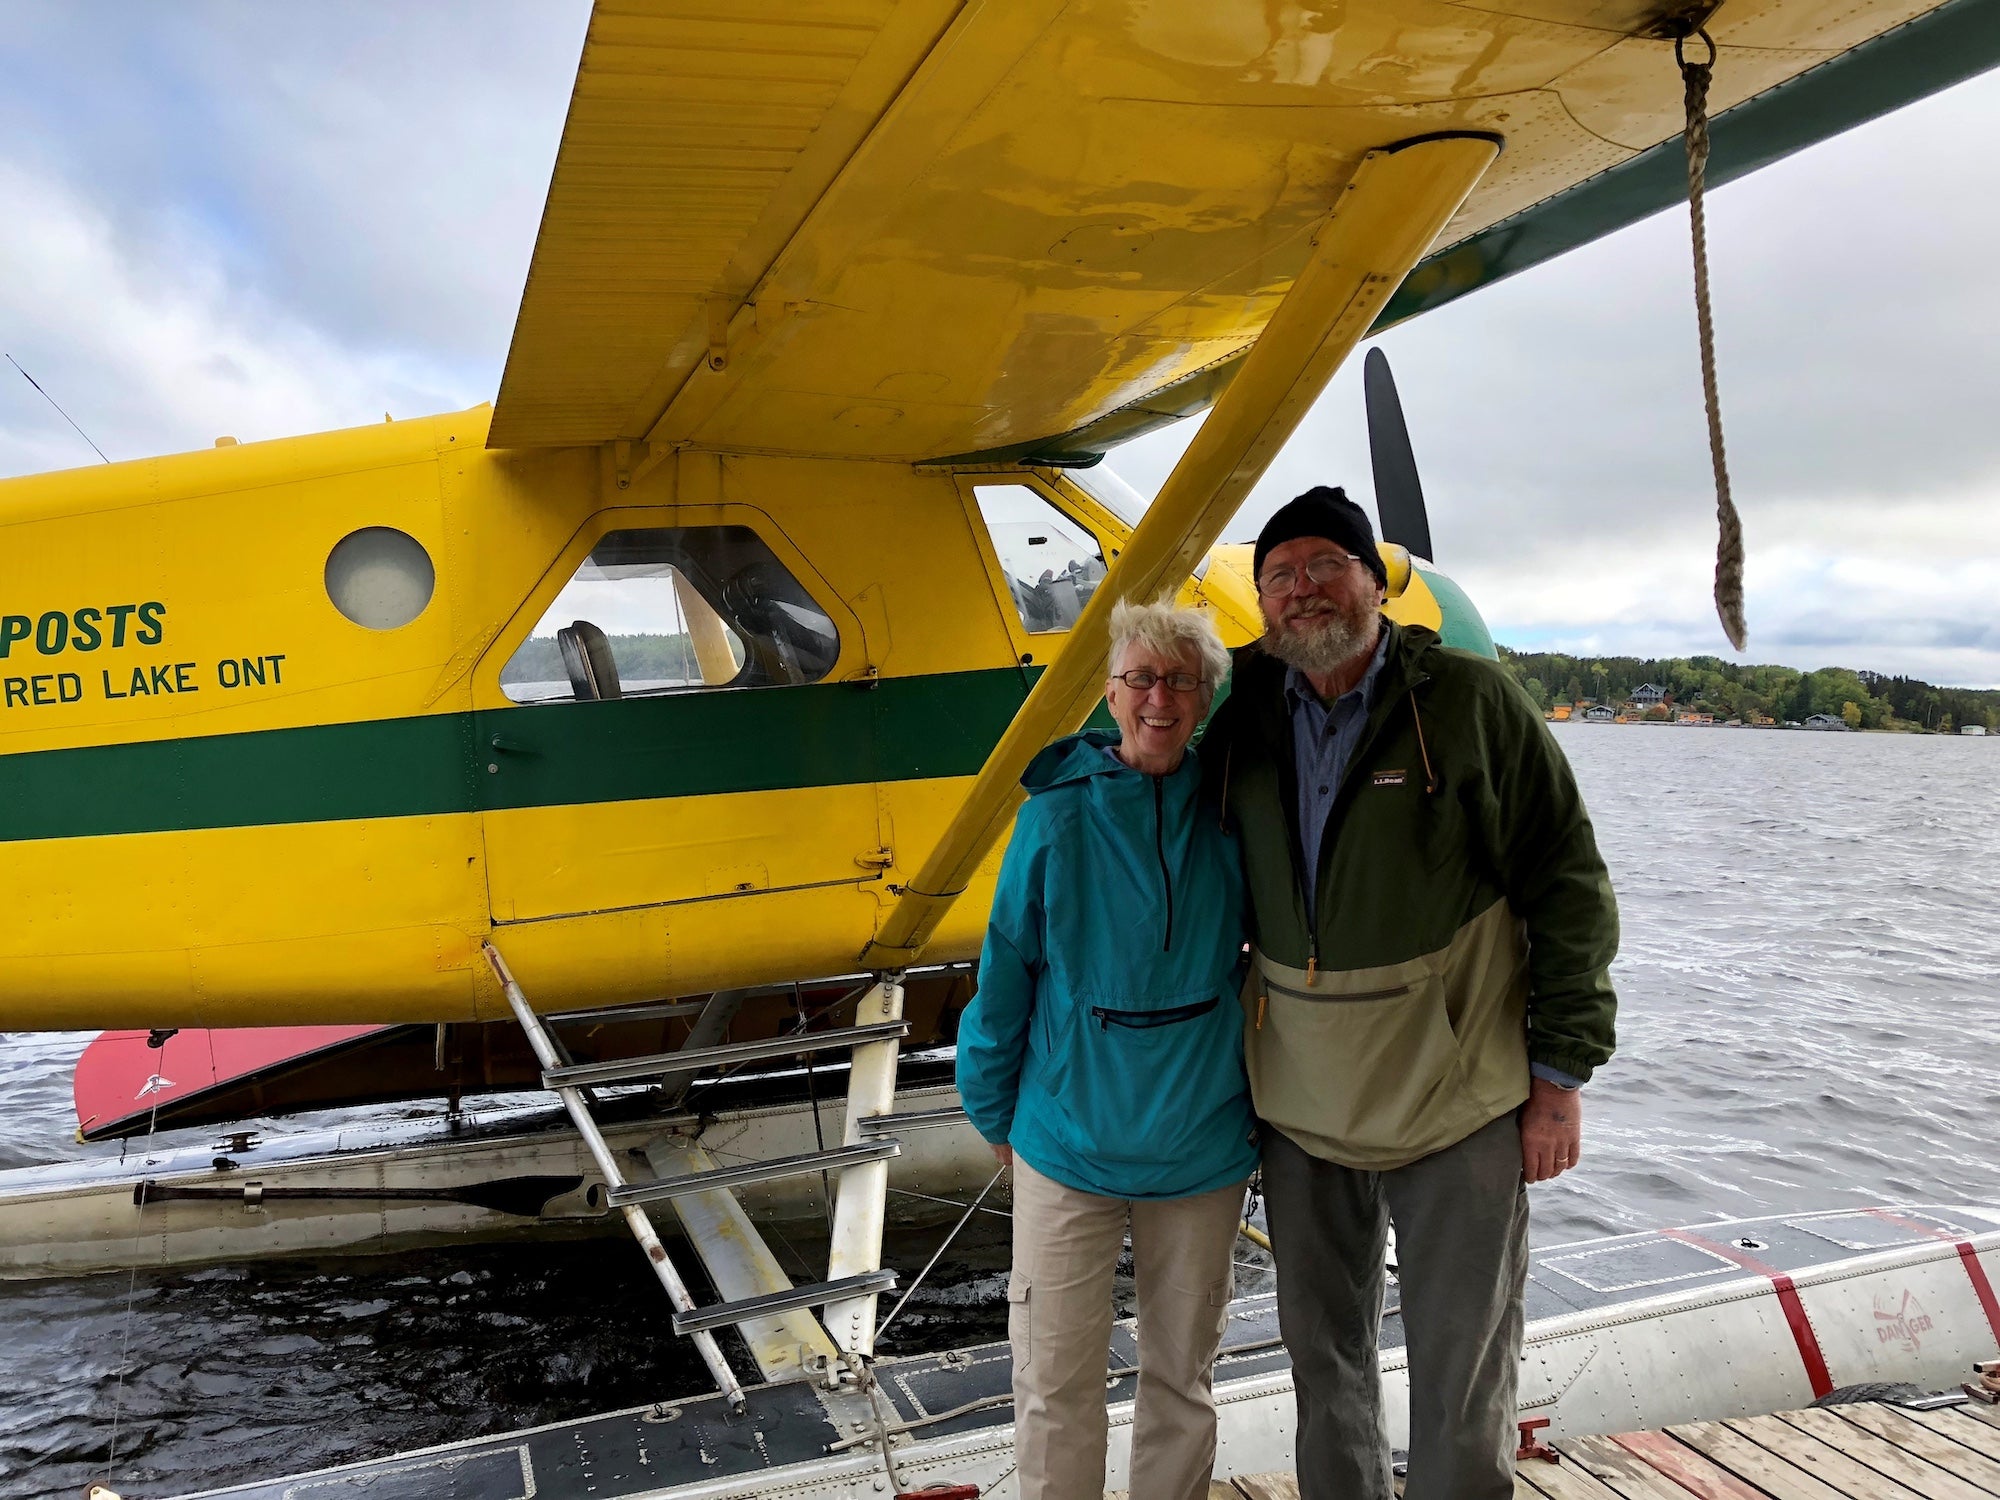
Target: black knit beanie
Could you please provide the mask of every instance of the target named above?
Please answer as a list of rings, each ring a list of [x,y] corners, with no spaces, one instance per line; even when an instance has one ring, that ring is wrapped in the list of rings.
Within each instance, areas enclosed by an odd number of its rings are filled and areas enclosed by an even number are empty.
[[[1321,537],[1340,545],[1370,568],[1381,587],[1387,587],[1387,571],[1376,545],[1373,529],[1365,512],[1338,487],[1317,486],[1292,499],[1273,514],[1261,530],[1255,544],[1253,576],[1259,576],[1269,553],[1278,546],[1301,537]]]

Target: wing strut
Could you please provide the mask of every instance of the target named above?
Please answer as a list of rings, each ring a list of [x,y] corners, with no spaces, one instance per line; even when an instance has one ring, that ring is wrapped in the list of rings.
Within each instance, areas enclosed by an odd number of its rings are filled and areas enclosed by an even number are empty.
[[[1081,725],[1101,691],[1110,611],[1118,600],[1159,597],[1189,575],[1348,354],[1496,156],[1501,142],[1491,135],[1448,134],[1423,137],[1368,153],[1316,235],[1309,260],[1096,591],[1059,651],[989,756],[956,816],[861,958],[870,970],[897,970],[912,964],[1019,806],[1018,778],[1033,755],[1057,736]]]

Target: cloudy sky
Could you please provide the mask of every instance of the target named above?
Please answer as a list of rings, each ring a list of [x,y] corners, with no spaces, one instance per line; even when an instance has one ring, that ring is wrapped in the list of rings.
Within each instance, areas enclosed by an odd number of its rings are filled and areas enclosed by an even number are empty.
[[[5,0],[0,39],[0,349],[20,360],[113,459],[296,433],[474,404],[495,392],[589,8],[579,0],[138,5],[91,0]],[[1711,237],[1728,450],[1749,539],[1750,660],[1896,670],[1950,683],[2000,686],[2000,280],[1986,274],[2000,215],[2000,74],[1971,82],[1720,191],[1711,202]],[[1439,562],[1467,586],[1504,643],[1596,653],[1726,652],[1708,600],[1714,528],[1690,298],[1684,214],[1666,214],[1386,335],[1430,498]],[[1336,381],[1230,530],[1243,537],[1285,496],[1318,481],[1370,492],[1357,359]],[[80,439],[12,369],[0,364],[0,476],[96,461]],[[1113,467],[1150,493],[1192,433],[1189,423],[1114,454]]]

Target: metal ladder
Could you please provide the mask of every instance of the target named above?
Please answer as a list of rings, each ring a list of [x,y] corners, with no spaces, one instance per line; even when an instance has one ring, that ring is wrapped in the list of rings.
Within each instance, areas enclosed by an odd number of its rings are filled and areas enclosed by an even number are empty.
[[[861,995],[854,1026],[753,1042],[701,1046],[700,1025],[684,1050],[606,1063],[577,1065],[533,1010],[502,956],[490,941],[482,949],[543,1071],[542,1086],[558,1096],[605,1181],[608,1203],[621,1212],[673,1305],[673,1330],[692,1339],[719,1391],[738,1408],[746,1396],[714,1339],[716,1328],[736,1326],[768,1379],[858,1367],[872,1356],[878,1296],[896,1286],[896,1274],[880,1266],[889,1159],[901,1151],[892,1110],[901,1039],[908,1034],[900,975],[881,975]],[[720,1065],[787,1057],[844,1047],[852,1049],[843,1143],[836,1147],[739,1165],[717,1167],[700,1147],[656,1140],[644,1152],[655,1180],[632,1182],[616,1160],[592,1112],[591,1087],[688,1075]],[[793,1287],[730,1190],[745,1185],[823,1171],[838,1171],[827,1280]],[[698,1307],[645,1212],[651,1202],[672,1205],[725,1301]],[[912,1128],[951,1122],[912,1114],[904,1118]],[[823,1325],[809,1310],[823,1309]]]

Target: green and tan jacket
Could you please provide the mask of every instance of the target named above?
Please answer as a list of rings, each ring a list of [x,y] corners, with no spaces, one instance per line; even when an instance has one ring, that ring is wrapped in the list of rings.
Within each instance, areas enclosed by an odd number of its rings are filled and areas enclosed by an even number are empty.
[[[1525,1101],[1532,1060],[1584,1080],[1613,1053],[1615,998],[1607,973],[1619,939],[1614,895],[1572,772],[1534,705],[1498,663],[1441,645],[1433,632],[1384,622],[1391,639],[1322,843],[1313,916],[1305,913],[1292,734],[1284,692],[1285,666],[1253,645],[1238,651],[1230,693],[1208,729],[1201,754],[1223,817],[1237,828],[1244,850],[1257,959],[1244,992],[1247,1058],[1258,1115],[1313,1154],[1351,1167],[1386,1171],[1448,1146]]]

